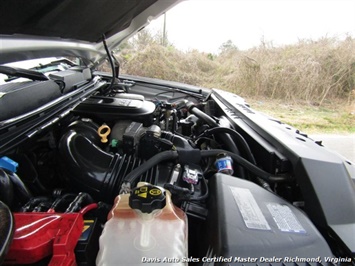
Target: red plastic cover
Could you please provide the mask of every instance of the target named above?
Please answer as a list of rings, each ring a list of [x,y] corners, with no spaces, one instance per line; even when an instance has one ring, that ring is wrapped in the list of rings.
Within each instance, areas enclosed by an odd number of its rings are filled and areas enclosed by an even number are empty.
[[[49,265],[76,265],[74,250],[78,240],[83,230],[84,223],[82,213],[14,213],[15,224],[15,228],[14,238],[5,260],[5,264],[28,264],[37,262],[51,255],[53,255]]]

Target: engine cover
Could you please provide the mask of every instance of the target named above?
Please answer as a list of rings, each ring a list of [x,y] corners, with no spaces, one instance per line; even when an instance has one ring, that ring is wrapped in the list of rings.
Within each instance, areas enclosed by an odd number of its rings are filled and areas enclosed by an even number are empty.
[[[137,97],[133,94],[127,94],[127,97],[115,97],[93,96],[87,99],[75,108],[73,112],[77,114],[82,114],[89,117],[99,118],[105,121],[116,121],[120,119],[130,120],[143,123],[144,126],[150,126],[153,122],[153,113],[155,110],[155,104],[149,101],[145,101],[143,97]]]
[[[210,198],[208,204],[209,214],[207,220],[208,225],[206,239],[213,256],[232,257],[232,262],[238,264],[247,258],[253,259],[254,265],[267,262],[268,258],[274,258],[272,262],[276,265],[289,262],[298,262],[300,266],[304,262],[316,262],[319,258],[322,262],[325,257],[333,257],[332,253],[324,239],[304,213],[283,199],[251,182],[223,174],[216,174],[209,180]],[[302,258],[313,261],[302,261]],[[296,259],[300,261],[291,261]]]

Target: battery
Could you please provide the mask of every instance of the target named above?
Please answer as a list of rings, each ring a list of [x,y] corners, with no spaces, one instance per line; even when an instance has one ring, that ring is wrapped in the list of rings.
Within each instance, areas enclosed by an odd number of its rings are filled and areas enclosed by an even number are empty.
[[[102,230],[100,224],[97,220],[93,218],[94,219],[84,219],[84,225],[83,230],[78,242],[75,248],[75,253],[77,264],[85,266],[94,265],[99,248],[99,238],[101,234]]]

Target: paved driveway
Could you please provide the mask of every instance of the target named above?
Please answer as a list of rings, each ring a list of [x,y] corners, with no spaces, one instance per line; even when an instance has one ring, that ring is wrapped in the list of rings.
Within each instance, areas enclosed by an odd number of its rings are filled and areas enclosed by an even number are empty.
[[[323,145],[338,152],[339,153],[344,156],[351,161],[355,163],[355,134],[344,135],[322,134],[319,134],[315,135],[310,135],[310,139],[311,138],[315,140],[321,140],[323,141]]]

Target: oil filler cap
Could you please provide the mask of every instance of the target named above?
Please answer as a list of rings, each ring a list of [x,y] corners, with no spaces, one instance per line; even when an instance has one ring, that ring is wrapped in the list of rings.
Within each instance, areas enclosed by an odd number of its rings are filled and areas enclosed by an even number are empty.
[[[144,213],[150,213],[157,209],[162,209],[164,208],[166,204],[166,200],[165,191],[162,189],[156,186],[150,185],[143,185],[132,190],[129,199],[129,206],[133,209],[137,209],[143,212]]]

